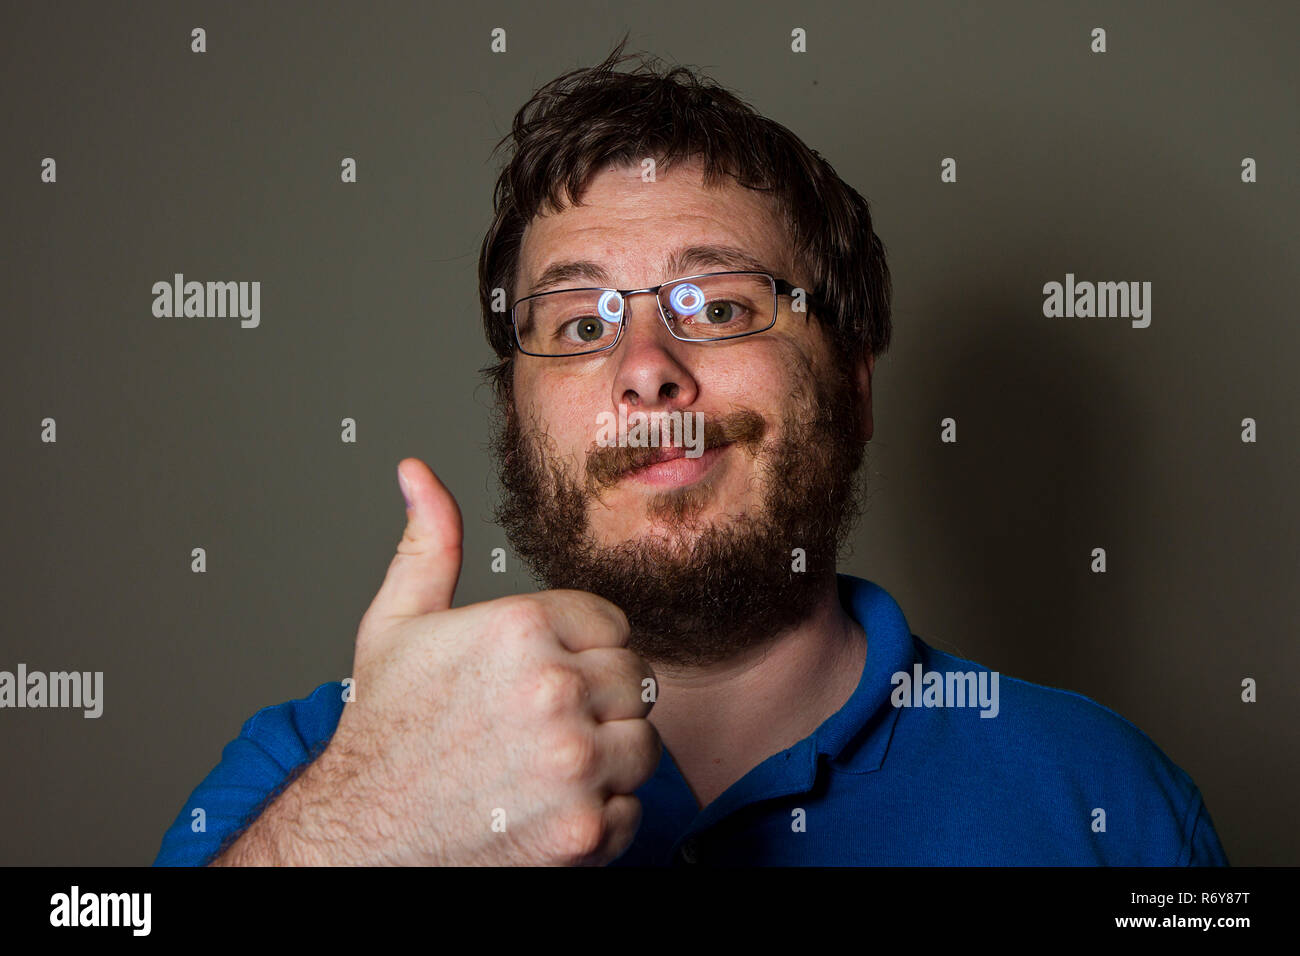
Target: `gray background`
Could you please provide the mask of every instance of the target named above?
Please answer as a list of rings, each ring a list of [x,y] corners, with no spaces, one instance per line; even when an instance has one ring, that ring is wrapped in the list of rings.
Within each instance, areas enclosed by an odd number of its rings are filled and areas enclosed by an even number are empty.
[[[834,4],[830,3],[484,3],[11,4],[0,21],[3,80],[3,467],[0,669],[104,670],[105,714],[94,721],[75,711],[0,710],[0,863],[147,864],[186,798],[251,713],[348,675],[355,629],[380,582],[405,522],[394,467],[407,454],[424,458],[458,496],[467,524],[460,604],[532,588],[525,574],[489,574],[490,551],[506,541],[490,520],[492,477],[485,449],[489,394],[475,371],[492,358],[481,335],[474,273],[496,171],[487,153],[532,91],[562,71],[598,62],[630,28],[630,47],[702,68],[819,150],[871,203],[896,278],[896,344],[877,364],[869,507],[843,570],[877,581],[896,597],[918,636],[1010,675],[1085,693],[1135,722],[1199,783],[1233,864],[1300,863],[1297,666],[1297,248],[1296,4]],[[1082,279],[1152,281],[1152,326],[1140,331],[1121,319],[1044,319],[1041,286],[1069,272]],[[154,319],[150,286],[172,277],[262,282],[262,326],[243,330],[234,319]],[[359,184],[338,182],[342,157],[359,160]],[[959,444],[939,443],[939,420],[957,418]],[[1107,548],[1109,573],[1089,573],[1089,551]],[[1259,703],[1239,701],[1242,677],[1259,680]],[[1092,27],[1107,28],[1109,53],[1089,52]],[[209,53],[189,52],[193,26],[207,28]],[[341,418],[358,420],[358,444],[339,442]],[[58,184],[38,181],[43,157],[57,158]],[[43,417],[58,419],[58,444],[38,440]],[[808,54],[788,51],[794,26],[808,30]],[[940,183],[939,161],[958,159],[958,183]],[[1242,157],[1258,160],[1259,183],[1240,182]],[[208,573],[190,573],[192,547],[207,548]],[[1259,421],[1257,445],[1238,439],[1245,416]],[[507,29],[508,53],[488,51],[493,27]]]

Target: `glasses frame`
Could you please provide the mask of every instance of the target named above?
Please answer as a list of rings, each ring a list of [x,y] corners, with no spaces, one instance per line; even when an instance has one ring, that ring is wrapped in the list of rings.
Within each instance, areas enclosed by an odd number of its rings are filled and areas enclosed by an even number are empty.
[[[542,358],[566,358],[590,355],[614,349],[621,341],[630,310],[628,296],[645,293],[653,293],[661,320],[674,339],[693,344],[708,344],[733,340],[762,333],[775,326],[780,307],[779,297],[791,296],[797,287],[785,279],[776,277],[769,273],[749,270],[727,270],[673,278],[653,287],[625,290],[601,287],[583,287],[548,290],[520,298],[511,307],[511,320],[516,346],[522,354]],[[666,315],[659,294],[664,287],[690,280],[724,275],[759,275],[768,279],[774,289],[772,318],[764,327],[743,332],[705,338],[689,338],[678,335]],[[613,342],[604,346],[579,352],[553,353],[533,353],[524,348],[517,323],[516,312],[519,305],[529,300],[552,294],[586,291],[615,292],[620,296],[621,308],[619,327]],[[805,297],[810,307],[816,302],[816,298],[805,290]]]

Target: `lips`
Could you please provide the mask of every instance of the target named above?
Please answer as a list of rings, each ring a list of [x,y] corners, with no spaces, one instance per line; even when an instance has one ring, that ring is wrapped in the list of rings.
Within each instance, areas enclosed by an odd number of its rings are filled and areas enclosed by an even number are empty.
[[[673,485],[689,483],[707,472],[718,457],[731,443],[727,442],[707,447],[701,455],[693,458],[686,456],[687,449],[680,446],[662,447],[653,451],[644,463],[625,472],[621,477],[639,479],[657,485]],[[681,465],[667,464],[681,460]]]
[[[646,464],[640,467],[680,458],[686,457],[687,448],[680,446],[666,446],[660,448]]]
[[[644,462],[628,470],[627,475],[656,464],[687,457],[687,449],[683,446],[664,446],[651,452]],[[705,448],[706,452],[710,449]]]

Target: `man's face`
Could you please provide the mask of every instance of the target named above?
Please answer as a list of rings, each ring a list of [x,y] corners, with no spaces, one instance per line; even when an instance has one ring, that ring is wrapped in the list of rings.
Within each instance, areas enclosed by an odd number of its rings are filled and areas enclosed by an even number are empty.
[[[872,362],[838,361],[820,324],[781,297],[776,326],[755,336],[707,344],[679,341],[668,332],[652,294],[626,299],[626,325],[615,349],[581,357],[545,358],[516,354],[513,371],[513,411],[496,443],[506,497],[500,516],[516,546],[550,587],[576,587],[606,596],[629,612],[634,646],[653,660],[700,664],[724,658],[807,608],[812,583],[832,568],[842,519],[854,508],[851,478],[871,429],[869,378]],[[659,171],[656,182],[642,182],[639,167],[609,168],[593,177],[579,205],[533,220],[524,234],[514,298],[552,289],[592,286],[642,289],[681,276],[758,267],[805,289],[807,277],[792,274],[787,233],[761,195],[735,184],[706,190],[697,162]],[[703,413],[707,448],[703,456],[645,465],[657,450],[601,447],[602,415],[617,415],[621,404],[631,413]],[[707,246],[740,249],[754,264],[677,260],[684,250]],[[558,263],[593,261],[606,277],[574,275],[539,288],[537,279]],[[807,554],[807,571],[799,570],[797,548]]]

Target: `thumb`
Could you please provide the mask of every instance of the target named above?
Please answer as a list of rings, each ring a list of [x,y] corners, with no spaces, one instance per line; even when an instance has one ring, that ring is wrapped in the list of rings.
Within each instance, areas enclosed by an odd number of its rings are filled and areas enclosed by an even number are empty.
[[[381,586],[366,615],[373,625],[450,608],[461,568],[463,551],[463,522],[457,503],[446,487],[420,459],[406,458],[398,464],[398,480],[408,504],[406,528]]]

